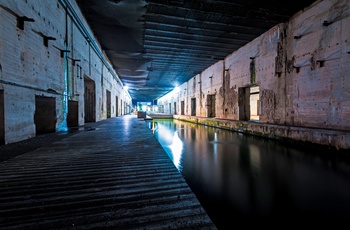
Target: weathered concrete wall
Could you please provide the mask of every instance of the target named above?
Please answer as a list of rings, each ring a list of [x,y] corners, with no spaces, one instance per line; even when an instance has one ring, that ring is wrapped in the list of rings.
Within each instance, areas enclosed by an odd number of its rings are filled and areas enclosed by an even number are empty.
[[[210,118],[181,115],[173,115],[174,119],[177,119],[193,123],[216,127],[234,131],[251,135],[255,135],[278,140],[289,141],[298,141],[308,143],[317,144],[340,150],[348,150],[350,146],[350,132],[346,131],[316,128],[309,128],[293,126],[271,124],[259,122],[251,122],[234,120],[224,119]]]
[[[347,0],[322,1],[314,7],[303,13],[296,15],[290,22],[287,29],[286,46],[287,59],[286,76],[288,89],[287,90],[287,123],[291,125],[328,128],[331,129],[350,130],[350,31],[350,2]]]
[[[84,76],[88,76],[95,84],[96,105],[95,113],[96,121],[106,119],[107,114],[106,95],[106,90],[111,91],[111,98],[112,116],[120,115],[121,105],[117,105],[120,111],[116,111],[116,97],[131,106],[131,99],[129,95],[123,88],[120,81],[105,56],[74,0],[60,0],[56,1],[36,0],[1,0],[0,5],[0,19],[1,23],[0,32],[0,88],[4,93],[4,143],[10,143],[36,136],[34,119],[36,95],[56,98],[56,130],[64,129],[68,110],[67,100],[78,102],[78,124],[83,125],[85,121],[84,116]],[[20,28],[19,22],[22,17],[27,17],[30,21],[24,21],[24,27]],[[69,50],[69,52],[61,52],[61,50]],[[67,6],[69,10],[65,11]]]
[[[207,95],[215,95],[216,119],[227,119],[233,121],[246,121],[250,119],[242,118],[242,90],[255,86],[259,86],[259,122],[268,125],[280,125],[288,127],[303,128],[303,132],[295,132],[289,135],[282,135],[283,137],[324,144],[350,148],[349,138],[343,138],[344,134],[335,135],[325,141],[317,140],[319,135],[315,135],[315,128],[323,130],[329,129],[333,132],[350,131],[350,43],[350,2],[346,0],[325,0],[317,2],[305,10],[294,15],[289,22],[277,25],[251,42],[192,78],[182,86],[177,94],[166,95],[158,100],[158,105],[179,100],[177,95],[185,95],[181,92],[187,85],[187,98],[182,96],[181,100],[190,102],[192,96],[197,98],[197,108],[196,117],[207,117],[206,99]],[[190,117],[190,109],[184,114]],[[277,136],[264,133],[265,136]],[[269,128],[264,130],[269,132]]]

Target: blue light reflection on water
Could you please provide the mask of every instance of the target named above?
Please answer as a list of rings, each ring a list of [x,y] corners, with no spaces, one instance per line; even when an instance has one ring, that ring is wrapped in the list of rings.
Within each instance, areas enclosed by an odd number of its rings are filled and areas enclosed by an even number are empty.
[[[165,119],[163,120],[154,120],[156,128],[154,134],[185,179],[215,224],[221,229],[232,229],[232,226],[243,225],[247,227],[259,227],[266,226],[280,228],[281,224],[291,226],[324,226],[328,224],[332,227],[350,225],[350,165],[348,160],[339,159],[334,153],[323,150],[307,148],[303,149],[289,146],[270,140],[262,138],[176,120]]]
[[[153,130],[158,140],[167,153],[169,157],[170,157],[174,164],[180,172],[182,171],[182,167],[181,160],[183,152],[183,145],[182,141],[179,137],[178,130],[174,129],[172,120],[166,119],[164,120],[160,120],[163,122],[149,122],[148,124],[149,128]]]

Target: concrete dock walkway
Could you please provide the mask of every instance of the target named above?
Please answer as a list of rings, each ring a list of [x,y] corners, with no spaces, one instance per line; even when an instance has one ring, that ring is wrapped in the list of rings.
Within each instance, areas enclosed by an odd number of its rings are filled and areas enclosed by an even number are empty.
[[[217,229],[214,225],[180,173],[176,168],[148,127],[143,119],[138,119],[134,114],[112,118],[98,122],[86,129],[51,143],[47,143],[40,147],[7,160],[0,162],[0,229]],[[5,147],[0,151],[6,151]]]

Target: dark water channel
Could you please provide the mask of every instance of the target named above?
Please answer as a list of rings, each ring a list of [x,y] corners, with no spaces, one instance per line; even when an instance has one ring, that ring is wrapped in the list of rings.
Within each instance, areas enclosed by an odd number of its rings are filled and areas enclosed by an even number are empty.
[[[267,227],[271,229],[330,227],[332,229],[349,229],[350,225],[350,161],[346,154],[339,154],[327,149],[283,143],[263,138],[211,127],[170,119],[156,119],[147,122],[149,128],[153,130],[156,137],[185,179],[218,229],[240,229],[254,227]]]

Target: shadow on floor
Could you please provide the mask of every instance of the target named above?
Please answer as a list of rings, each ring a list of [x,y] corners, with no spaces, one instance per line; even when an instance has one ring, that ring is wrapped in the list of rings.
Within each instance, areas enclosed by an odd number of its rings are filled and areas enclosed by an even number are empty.
[[[83,126],[74,127],[70,127],[68,131],[64,132],[57,132],[53,133],[41,134],[31,138],[17,142],[4,145],[0,145],[0,162],[6,161],[15,157],[22,154],[33,151],[41,147],[50,145],[50,144],[76,134],[82,132],[94,130],[100,125],[102,121],[98,122],[88,123]]]

